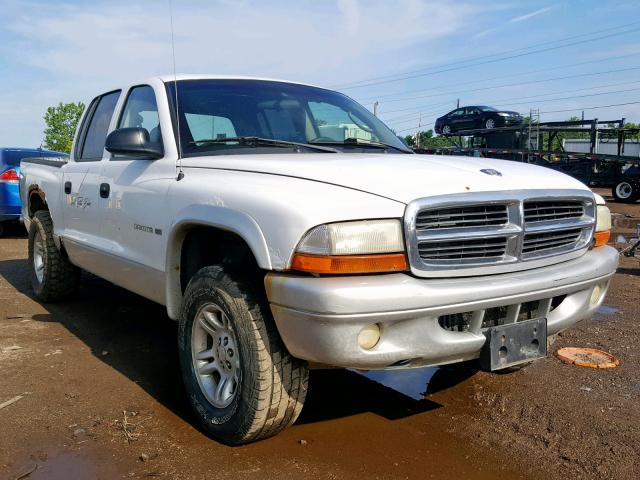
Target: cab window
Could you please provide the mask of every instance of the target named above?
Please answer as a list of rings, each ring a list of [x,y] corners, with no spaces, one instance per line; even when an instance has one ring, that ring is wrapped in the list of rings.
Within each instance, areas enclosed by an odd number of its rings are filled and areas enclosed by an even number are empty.
[[[82,146],[79,156],[76,161],[98,161],[102,159],[107,133],[115,108],[117,102],[121,92],[115,91],[102,96],[92,102],[93,109],[88,114],[90,118],[85,131],[81,134]]]
[[[133,87],[130,91],[124,106],[117,128],[144,128],[149,134],[150,142],[162,146],[162,138],[159,121],[158,109],[155,94],[152,87],[146,85],[142,86]]]

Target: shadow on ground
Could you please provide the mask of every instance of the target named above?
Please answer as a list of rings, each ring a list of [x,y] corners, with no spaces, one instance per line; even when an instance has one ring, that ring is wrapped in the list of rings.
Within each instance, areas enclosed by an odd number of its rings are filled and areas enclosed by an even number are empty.
[[[33,320],[59,323],[88,346],[95,356],[136,383],[163,405],[189,423],[195,423],[184,391],[180,374],[176,337],[178,324],[168,318],[164,307],[125,290],[87,273],[83,273],[81,287],[76,297],[59,304],[45,304],[48,314],[33,315]],[[352,371],[334,369],[312,371],[308,398],[298,423],[306,424],[351,416],[367,412],[371,412],[390,420],[400,419],[437,408],[440,404],[424,399],[416,399],[400,391],[392,389]],[[26,260],[7,260],[0,262],[0,273],[20,292],[32,298]],[[449,388],[473,375],[473,370],[452,371],[436,370],[425,377],[422,392],[432,393]]]

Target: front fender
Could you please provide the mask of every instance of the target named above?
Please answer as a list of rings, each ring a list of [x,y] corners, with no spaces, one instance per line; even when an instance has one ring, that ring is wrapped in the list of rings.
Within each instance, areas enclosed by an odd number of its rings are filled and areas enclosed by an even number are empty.
[[[249,215],[243,212],[225,207],[214,205],[190,205],[179,211],[172,223],[167,241],[166,269],[167,275],[166,289],[167,307],[169,316],[174,319],[178,319],[180,306],[182,301],[182,293],[180,285],[180,268],[182,244],[188,230],[194,226],[209,226],[235,233],[245,241],[251,250],[259,267],[268,270],[272,269],[272,263],[265,237],[258,223]]]

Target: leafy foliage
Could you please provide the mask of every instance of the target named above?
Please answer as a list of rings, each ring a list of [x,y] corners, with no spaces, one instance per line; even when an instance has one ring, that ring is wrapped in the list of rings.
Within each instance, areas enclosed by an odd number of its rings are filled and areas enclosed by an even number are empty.
[[[61,103],[57,106],[48,107],[44,117],[46,125],[43,144],[45,148],[66,153],[70,153],[74,135],[78,123],[85,108],[84,103],[80,102],[72,103]]]
[[[416,135],[407,135],[404,140],[410,147],[431,148],[450,147],[454,145],[451,140],[443,136],[434,136],[434,132],[430,129],[431,130],[423,131],[419,132],[419,142],[416,142]]]

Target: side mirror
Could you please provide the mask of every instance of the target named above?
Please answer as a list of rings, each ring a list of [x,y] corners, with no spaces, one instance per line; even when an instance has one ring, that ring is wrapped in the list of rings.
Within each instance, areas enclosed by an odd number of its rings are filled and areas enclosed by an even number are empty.
[[[164,153],[162,147],[155,143],[150,142],[149,132],[145,128],[135,127],[133,128],[121,128],[113,131],[106,137],[105,147],[108,152],[115,154],[126,155],[152,159],[158,159],[163,157]]]

